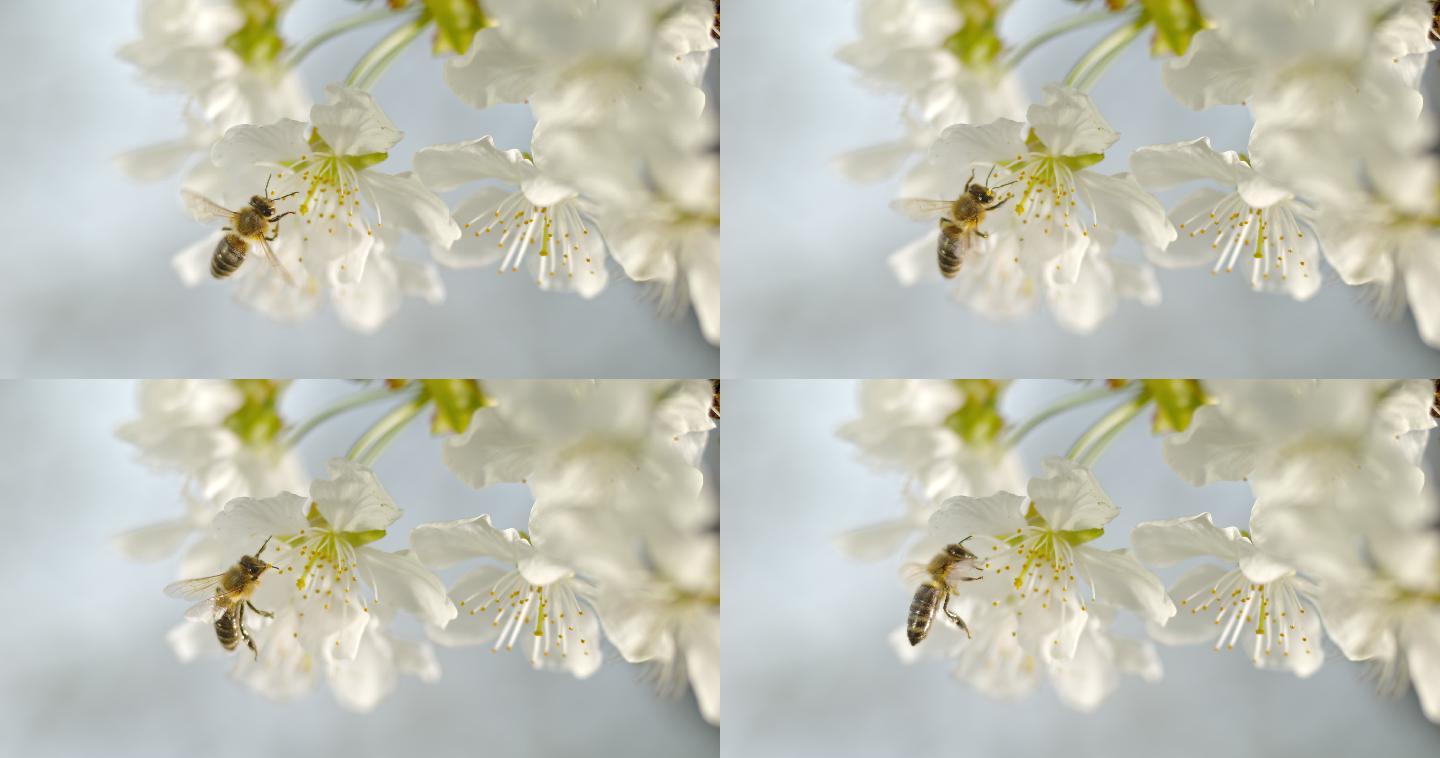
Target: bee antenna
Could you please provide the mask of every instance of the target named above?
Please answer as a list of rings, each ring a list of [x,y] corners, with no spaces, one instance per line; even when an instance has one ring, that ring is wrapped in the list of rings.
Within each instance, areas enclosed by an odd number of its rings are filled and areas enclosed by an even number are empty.
[[[269,188],[271,180],[273,177],[273,172],[267,176],[267,181],[265,187],[265,194],[268,198],[269,194]]]
[[[960,541],[958,544],[962,545],[968,540],[973,538],[973,535],[970,535]]]
[[[1018,179],[1017,179],[995,187],[989,188],[993,190],[1002,188],[1018,183]]]
[[[260,548],[256,552],[253,556],[258,558],[263,552],[266,547],[267,547],[269,542],[273,537],[273,536],[267,536],[266,540],[262,544]]]
[[[986,178],[985,183],[988,186],[990,180],[994,173],[996,169],[996,164],[992,164],[992,166]]]

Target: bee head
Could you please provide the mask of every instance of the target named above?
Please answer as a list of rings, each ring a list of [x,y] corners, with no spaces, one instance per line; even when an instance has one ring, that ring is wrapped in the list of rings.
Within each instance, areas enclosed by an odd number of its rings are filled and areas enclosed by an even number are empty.
[[[963,543],[969,539],[968,537],[958,543],[954,543],[946,546],[945,550],[948,555],[957,560],[972,560],[977,558],[976,555],[964,547]]]
[[[993,203],[995,199],[994,193],[988,186],[972,183],[967,188],[967,192],[982,204],[988,205]]]
[[[267,218],[275,215],[275,206],[273,202],[265,197],[258,195],[254,195],[250,201],[250,206],[258,212]]]
[[[257,578],[268,569],[271,565],[256,557],[247,555],[240,558],[240,566],[253,578]]]

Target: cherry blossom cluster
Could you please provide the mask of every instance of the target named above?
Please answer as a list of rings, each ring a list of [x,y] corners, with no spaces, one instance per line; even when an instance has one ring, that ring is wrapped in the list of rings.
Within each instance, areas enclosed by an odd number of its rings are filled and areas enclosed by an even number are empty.
[[[1013,3],[1002,0],[860,0],[860,38],[838,52],[866,86],[902,100],[903,136],[840,157],[839,169],[856,181],[880,181],[902,172],[901,198],[954,200],[973,171],[1004,187],[1009,205],[991,212],[953,287],[954,298],[988,317],[1005,320],[1031,312],[1042,297],[1061,326],[1078,333],[1092,333],[1124,297],[1155,306],[1162,296],[1150,265],[1242,272],[1254,290],[1309,300],[1322,286],[1322,259],[1343,284],[1363,288],[1385,314],[1398,314],[1408,303],[1426,343],[1440,348],[1440,269],[1434,253],[1440,241],[1440,166],[1435,153],[1435,124],[1417,88],[1433,43],[1434,4],[1425,0],[1109,0],[1075,10],[1018,45],[1001,37],[999,29]],[[1095,169],[1120,136],[1086,93],[1129,45],[1147,39],[1169,95],[1196,112],[1223,105],[1244,105],[1254,122],[1246,150],[1215,150],[1205,134],[1183,134],[1178,142],[1141,148],[1128,157],[1128,173],[1104,174]],[[1016,67],[1035,48],[1059,36],[1098,25],[1111,27],[1060,82],[1046,83],[1040,103],[1027,104]],[[937,229],[889,257],[894,273],[905,286],[939,279],[935,258]],[[1147,262],[1130,264],[1110,257],[1119,234],[1138,241]],[[1196,189],[1167,212],[1152,192],[1182,186]]]
[[[281,33],[292,3],[281,0],[141,0],[140,37],[119,52],[153,88],[183,96],[184,135],[119,156],[120,167],[139,180],[159,180],[182,171],[184,189],[235,210],[266,191],[285,217],[272,244],[280,268],[254,250],[235,277],[235,298],[277,320],[296,321],[314,314],[327,294],[341,322],[360,332],[375,332],[409,296],[440,303],[446,292],[434,264],[397,256],[402,232],[420,238],[440,264],[457,268],[483,266],[529,278],[540,288],[594,298],[607,286],[612,256],[623,274],[653,290],[664,312],[677,314],[693,306],[706,340],[719,343],[719,214],[718,131],[702,85],[712,50],[718,48],[718,4],[712,0],[392,0],[345,18],[301,42]],[[527,104],[535,123],[529,145],[497,145],[491,135],[419,149],[407,171],[389,157],[404,135],[368,90],[412,43],[428,37],[446,85],[462,102],[481,110],[504,104]],[[376,24],[393,25],[342,81],[333,78],[316,104],[296,66],[327,40]],[[187,286],[205,282],[219,231],[180,251],[173,264]],[[474,191],[451,208],[437,193],[468,186]]]
[[[719,724],[720,693],[718,512],[700,460],[718,416],[719,384],[703,380],[643,381],[554,381],[396,380],[358,389],[296,423],[285,401],[286,383],[264,380],[143,382],[138,417],[117,430],[142,464],[181,476],[181,516],[119,535],[115,545],[131,559],[153,561],[178,556],[181,580],[217,575],[264,545],[261,559],[271,565],[253,593],[252,604],[273,617],[250,613],[243,619],[257,652],[233,651],[232,677],[271,699],[300,697],[324,678],[338,703],[354,711],[368,711],[393,690],[401,673],[429,681],[440,675],[434,645],[517,651],[535,668],[585,678],[597,671],[609,653],[650,670],[665,694],[693,692],[703,717]],[[498,525],[488,513],[421,525],[396,533],[403,511],[371,467],[404,427],[428,413],[442,467],[476,490],[505,482],[526,484],[534,500],[525,524]],[[311,430],[335,417],[384,405],[390,405],[345,454],[329,460],[317,476],[295,446]],[[171,630],[167,639],[181,661],[226,654],[209,619],[188,619]],[[391,632],[402,613],[423,625],[424,639],[407,639]],[[457,566],[465,570],[448,586],[437,572]],[[457,501],[456,516],[474,511]]]
[[[1244,655],[1258,668],[1308,677],[1325,663],[1327,639],[1344,658],[1370,666],[1386,691],[1403,692],[1412,684],[1427,717],[1440,724],[1440,503],[1427,485],[1421,458],[1440,411],[1440,381],[1272,381],[1118,380],[1075,390],[1023,420],[1003,416],[1004,384],[986,380],[870,381],[861,386],[860,415],[838,432],[871,466],[905,477],[902,515],[844,533],[836,543],[847,555],[869,562],[904,555],[892,643],[903,661],[942,660],[958,678],[992,698],[1021,698],[1046,677],[1064,703],[1085,712],[1099,706],[1126,674],[1156,682],[1163,672],[1154,644],[1203,644]],[[1248,522],[1218,525],[1210,513],[1167,514],[1163,500],[1115,504],[1091,469],[1109,444],[1136,419],[1147,418],[1169,466],[1186,483],[1248,482]],[[940,615],[924,641],[912,647],[902,626],[905,595],[926,578],[921,568],[946,546],[963,540],[976,559],[951,579],[950,608],[968,623],[969,635]],[[1031,476],[1015,445],[1041,423],[1098,404],[1110,404],[1065,455],[1043,459]],[[1124,543],[1105,533],[1123,505],[1145,514]],[[1144,622],[1147,640],[1114,635],[1113,622],[1124,613]],[[1175,565],[1187,569],[1168,587],[1152,569]]]

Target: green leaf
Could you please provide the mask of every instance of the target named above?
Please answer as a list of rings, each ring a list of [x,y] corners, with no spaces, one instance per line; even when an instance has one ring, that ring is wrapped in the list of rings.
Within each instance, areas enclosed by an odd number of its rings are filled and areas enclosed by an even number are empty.
[[[1144,391],[1154,398],[1156,406],[1156,413],[1153,426],[1153,433],[1182,432],[1188,429],[1196,410],[1207,403],[1207,398],[1199,381],[1192,379],[1152,379],[1142,381]]]
[[[1139,0],[1154,25],[1156,32],[1152,45],[1152,54],[1157,56],[1168,55],[1181,56],[1185,54],[1195,34],[1205,28],[1205,21],[1196,4],[1196,0]]]
[[[284,386],[283,382],[272,380],[241,379],[231,381],[241,392],[243,397],[242,405],[225,419],[224,425],[245,444],[252,447],[269,445],[283,428],[283,422],[278,413],[277,406],[278,397]]]
[[[428,379],[420,381],[425,391],[434,400],[435,412],[431,427],[432,434],[461,434],[467,430],[475,412],[486,405],[488,401],[478,381],[473,379]]]
[[[437,31],[433,50],[436,55],[451,53],[464,55],[468,50],[477,31],[491,25],[478,0],[424,0],[427,11],[434,19]]]

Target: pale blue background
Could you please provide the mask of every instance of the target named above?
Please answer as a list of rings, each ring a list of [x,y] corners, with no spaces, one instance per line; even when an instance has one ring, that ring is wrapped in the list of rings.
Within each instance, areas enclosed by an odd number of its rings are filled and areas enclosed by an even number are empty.
[[[912,591],[897,579],[898,560],[866,565],[843,557],[830,542],[841,531],[900,514],[900,475],[877,474],[859,461],[853,447],[835,437],[835,429],[857,415],[857,384],[849,381],[734,381],[726,383],[723,579],[727,599],[724,620],[726,711],[723,754],[737,758],[867,758],[871,756],[1080,756],[1210,758],[1217,756],[1434,756],[1440,748],[1440,728],[1424,720],[1412,695],[1394,702],[1375,695],[1361,668],[1332,652],[1319,672],[1307,681],[1282,673],[1257,671],[1240,651],[1214,652],[1207,646],[1159,647],[1165,678],[1153,685],[1129,677],[1092,716],[1063,707],[1046,683],[1020,703],[995,702],[949,677],[948,667],[937,661],[908,667],[900,664],[885,637],[903,621]],[[1212,511],[1219,525],[1244,525],[1249,489],[1238,483],[1191,488],[1170,472],[1143,423],[1135,423],[1105,452],[1094,472],[1122,512],[1096,544],[1108,548],[1125,546],[1130,528],[1143,521]],[[1044,456],[1064,453],[1083,429],[1108,408],[1104,402],[1053,420],[1034,431],[1020,446],[1028,472],[1036,472]],[[1003,406],[1008,418],[1022,418],[1075,387],[1067,382],[1019,382]]]
[[[492,268],[441,271],[448,298],[441,307],[410,299],[377,335],[359,335],[340,325],[329,306],[299,326],[282,325],[233,302],[227,282],[186,289],[170,266],[174,253],[209,232],[180,209],[177,178],[143,186],[124,177],[110,162],[117,153],[181,134],[179,99],[150,92],[113,53],[137,35],[138,4],[130,0],[49,0],[7,4],[6,24],[0,25],[0,70],[8,72],[0,89],[0,143],[5,165],[0,197],[4,252],[0,256],[0,376],[375,376],[403,370],[410,375],[713,377],[718,371],[718,350],[704,342],[691,312],[676,319],[659,318],[649,297],[611,262],[611,285],[595,300],[538,291],[524,276],[497,276]],[[380,168],[391,173],[409,169],[411,153],[424,146],[493,134],[498,145],[527,146],[531,124],[527,109],[513,105],[482,112],[465,107],[444,85],[426,40],[418,40],[372,90],[405,137]],[[322,99],[325,82],[342,80],[363,52],[394,25],[387,23],[350,33],[319,48],[300,68],[313,98]],[[340,0],[305,0],[294,7],[282,30],[295,41],[364,6]],[[429,257],[420,241],[408,237],[401,255]]]
[[[722,373],[727,377],[954,376],[1391,376],[1440,374],[1440,354],[1422,344],[1408,320],[1381,323],[1352,289],[1329,285],[1310,303],[1253,294],[1239,271],[1222,277],[1197,269],[1159,272],[1165,302],[1153,310],[1128,301],[1096,333],[1086,337],[1064,332],[1043,309],[1016,323],[999,325],[952,301],[943,286],[903,288],[885,263],[888,254],[927,230],[887,209],[897,183],[859,186],[842,178],[830,163],[840,152],[900,136],[899,101],[864,90],[833,52],[857,36],[855,2],[832,0],[742,0],[727,7],[723,140],[725,151],[723,191],[727,341]],[[1135,44],[1092,90],[1097,103],[1122,137],[1099,168],[1107,173],[1123,171],[1129,154],[1137,147],[1209,135],[1218,149],[1245,149],[1249,120],[1239,107],[1194,114],[1170,99],[1144,44]],[[1060,80],[1082,52],[1110,28],[1107,24],[1055,40],[1035,52],[1020,68],[1030,99],[1038,100],[1044,82]],[[1001,34],[1015,42],[1080,7],[1064,0],[1019,0],[1008,14]],[[1118,255],[1138,261],[1140,252],[1127,242]]]
[[[402,675],[397,691],[369,715],[355,715],[336,706],[324,682],[310,696],[289,704],[276,704],[227,678],[228,663],[217,658],[181,665],[164,642],[164,633],[180,621],[187,605],[161,594],[165,584],[177,578],[175,561],[139,565],[123,559],[109,544],[113,534],[180,513],[177,477],[152,472],[134,461],[134,449],[113,438],[114,428],[135,416],[135,385],[129,381],[8,382],[0,382],[0,414],[8,430],[0,444],[0,512],[7,544],[0,591],[6,605],[0,640],[0,755],[18,757],[300,756],[453,757],[530,755],[716,756],[720,732],[702,721],[689,694],[671,701],[657,697],[643,669],[623,662],[608,646],[602,669],[589,680],[532,670],[520,652],[492,654],[487,647],[437,649],[443,677],[432,685]],[[499,526],[522,527],[529,504],[526,488],[515,484],[474,491],[450,474],[424,424],[418,422],[396,439],[374,468],[405,514],[377,546],[400,550],[410,529],[421,523],[491,513]],[[389,406],[380,404],[328,422],[303,441],[300,451],[312,475],[322,474],[325,459],[345,452],[360,432]],[[288,419],[300,419],[356,387],[342,382],[303,382],[292,388],[281,409]],[[420,635],[413,625],[397,627],[397,633]]]

